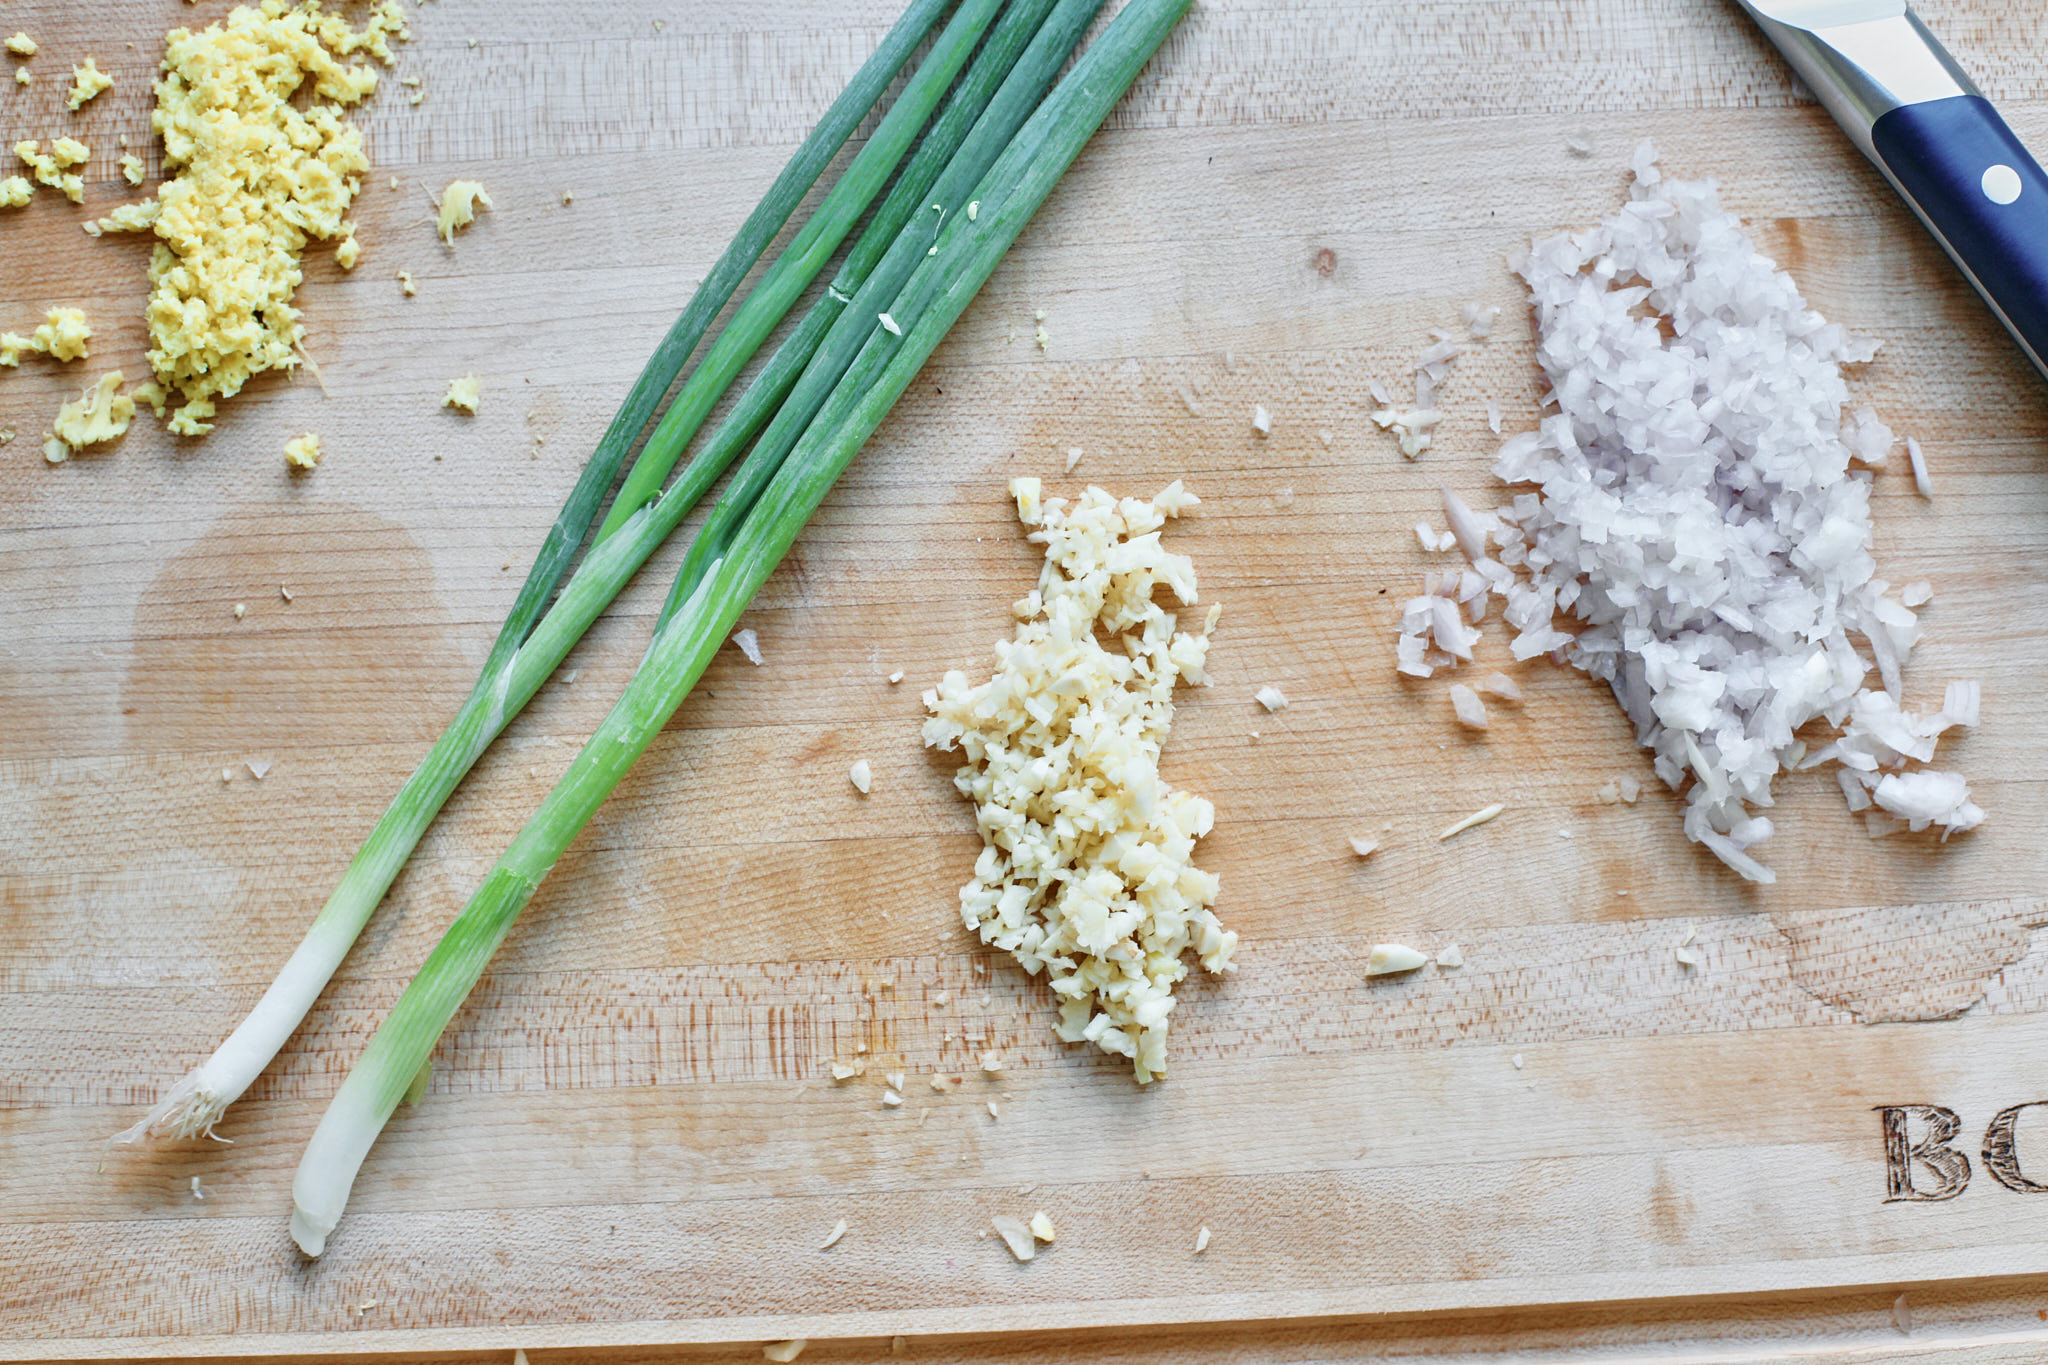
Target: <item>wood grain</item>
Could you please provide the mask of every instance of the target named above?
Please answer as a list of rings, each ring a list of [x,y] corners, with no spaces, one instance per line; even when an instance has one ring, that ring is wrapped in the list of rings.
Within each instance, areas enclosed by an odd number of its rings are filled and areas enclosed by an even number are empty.
[[[235,1144],[139,1154],[101,1146],[246,1010],[470,681],[530,554],[631,374],[781,162],[894,16],[893,0],[627,0],[602,6],[442,0],[418,6],[400,70],[424,81],[418,108],[389,88],[357,116],[376,167],[358,205],[365,260],[346,276],[316,247],[300,298],[324,381],[259,379],[197,444],[140,424],[120,445],[49,468],[29,438],[0,452],[0,1358],[455,1354],[630,1362],[806,1334],[816,1360],[870,1359],[900,1332],[928,1359],[1537,1359],[1554,1350],[1760,1360],[1796,1339],[1814,1360],[2037,1358],[2048,1206],[1979,1170],[1979,1136],[1999,1109],[2048,1098],[2048,793],[2034,701],[2048,656],[2048,416],[2038,381],[1934,247],[1738,15],[1718,0],[1386,4],[1206,0],[1091,145],[749,611],[765,665],[728,652],[550,879],[439,1049],[428,1099],[386,1131],[326,1258],[301,1262],[283,1233],[291,1170],[319,1112],[427,949],[630,674],[678,551],[660,555],[459,791],[301,1032],[224,1125]],[[1953,843],[1867,840],[1820,774],[1781,782],[1775,888],[1743,887],[1681,837],[1674,797],[1599,805],[1601,783],[1648,767],[1609,697],[1540,660],[1484,739],[1456,732],[1442,686],[1393,676],[1392,623],[1429,558],[1409,533],[1445,484],[1492,502],[1486,401],[1526,426],[1541,391],[1508,250],[1611,208],[1641,136],[1680,174],[1706,174],[1827,315],[1887,343],[1856,389],[1931,454],[1937,500],[1887,471],[1873,492],[1884,576],[1935,584],[1908,704],[1963,676],[1984,682],[1986,724],[1952,744],[1992,820]],[[946,760],[918,747],[919,691],[948,667],[980,670],[1035,562],[1001,495],[1015,472],[1145,494],[1183,477],[1206,505],[1173,533],[1224,610],[1210,688],[1184,696],[1167,775],[1219,807],[1204,853],[1244,947],[1236,976],[1186,987],[1166,1081],[1140,1092],[1118,1066],[1053,1040],[1043,992],[961,933],[954,904],[976,843]],[[93,145],[86,210],[124,203],[114,144],[148,142],[148,80],[164,30],[224,14],[226,2],[15,0],[1,21],[41,41],[35,86],[0,97],[4,141],[69,133]],[[59,400],[108,367],[142,370],[145,242],[85,238],[79,211],[48,196],[0,216],[0,325],[21,330],[55,302],[88,309],[93,358],[0,375],[0,425],[39,433]],[[2048,146],[2038,6],[1942,0],[1923,11],[2026,137]],[[1468,299],[1508,310],[1451,381],[1438,449],[1411,465],[1364,418],[1372,376],[1395,385]],[[1888,1204],[1878,1105],[1949,1107],[1976,1175],[1954,1200]],[[448,251],[426,225],[425,191],[460,173],[485,179],[497,204]],[[1366,983],[1363,958],[1383,939],[1463,946],[1466,968]],[[1062,1236],[1028,1267],[984,1234],[990,1214],[1044,1208]],[[90,50],[119,83],[77,117],[61,112],[62,71]],[[282,441],[320,431],[328,462],[293,480]],[[448,378],[483,378],[474,420],[437,407]],[[1435,831],[1496,799],[1505,816],[1448,844]],[[2048,1172],[2048,1137],[2022,1122],[2020,1158]],[[1910,1341],[1889,1318],[1900,1285],[1921,1305]],[[910,1102],[882,1109],[881,1075],[902,1068]],[[868,1076],[834,1086],[824,1063],[857,1055]],[[1267,717],[1250,694],[1271,681],[1293,704]],[[866,800],[843,781],[854,757],[875,768]],[[1672,956],[1691,927],[1706,961]]]

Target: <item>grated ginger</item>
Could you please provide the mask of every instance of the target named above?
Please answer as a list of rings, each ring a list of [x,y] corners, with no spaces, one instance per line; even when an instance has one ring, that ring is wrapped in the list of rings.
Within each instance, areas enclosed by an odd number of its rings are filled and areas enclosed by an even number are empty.
[[[285,442],[284,453],[287,464],[294,470],[310,471],[318,467],[322,453],[320,438],[317,433],[309,432]]]
[[[157,192],[152,227],[159,240],[150,265],[150,362],[178,403],[167,424],[178,435],[209,432],[218,401],[237,394],[256,373],[298,366],[304,331],[292,298],[302,278],[301,255],[308,240],[347,237],[347,213],[369,164],[358,131],[342,112],[374,91],[379,76],[356,53],[392,64],[388,37],[408,38],[398,0],[385,0],[371,10],[361,30],[317,4],[266,0],[234,8],[224,20],[196,32],[180,28],[169,33],[151,124],[163,140],[166,181]],[[313,100],[300,109],[294,94],[309,85]]]
[[[136,411],[134,399],[118,392],[125,376],[115,369],[84,390],[79,399],[62,404],[51,429],[53,440],[46,443],[46,459],[58,464],[71,453],[86,446],[113,440],[126,432]],[[60,452],[57,446],[68,447]]]
[[[477,411],[480,400],[480,382],[474,374],[469,374],[450,381],[443,402],[443,406],[450,407],[473,416]]]
[[[16,208],[25,206],[30,202],[33,192],[33,185],[26,177],[16,175],[0,178],[0,208]]]
[[[450,182],[445,188],[439,201],[438,232],[450,249],[454,246],[454,235],[456,231],[471,224],[475,219],[476,207],[479,203],[486,208],[495,207],[480,181],[458,179]]]
[[[1157,761],[1171,724],[1176,682],[1204,683],[1208,637],[1219,611],[1211,606],[1200,632],[1177,629],[1176,617],[1153,603],[1154,588],[1165,585],[1184,606],[1197,604],[1192,562],[1160,547],[1163,524],[1198,501],[1176,481],[1149,503],[1090,488],[1070,509],[1062,498],[1041,502],[1040,480],[1020,477],[1009,485],[1021,519],[1046,552],[1038,587],[1015,605],[1015,638],[996,646],[1001,670],[979,687],[953,670],[926,697],[925,743],[968,756],[954,783],[975,805],[984,848],[960,896],[963,921],[985,941],[1006,950],[1031,974],[1046,971],[1059,1001],[1058,1036],[1132,1059],[1139,1084],[1164,1073],[1167,1023],[1189,948],[1213,974],[1229,970],[1237,935],[1223,929],[1212,910],[1218,879],[1193,865],[1194,843],[1212,827],[1212,804],[1162,782]]]
[[[6,51],[22,57],[29,57],[35,55],[39,49],[37,44],[26,32],[18,31],[5,41]]]
[[[15,367],[24,354],[46,354],[59,361],[68,361],[87,357],[87,343],[93,334],[81,309],[59,307],[48,310],[45,321],[28,336],[10,332],[0,332],[0,366]]]
[[[114,84],[113,77],[101,71],[92,56],[87,56],[82,64],[73,67],[73,84],[68,96],[69,109],[74,112]]]

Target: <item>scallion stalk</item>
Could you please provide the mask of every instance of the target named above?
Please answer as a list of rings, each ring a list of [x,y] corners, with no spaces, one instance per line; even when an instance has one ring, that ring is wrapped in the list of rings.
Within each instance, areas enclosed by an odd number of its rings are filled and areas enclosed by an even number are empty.
[[[845,467],[878,426],[1107,113],[1189,6],[1190,0],[1131,0],[1014,137],[971,193],[980,211],[947,217],[934,246],[890,303],[902,335],[872,326],[859,353],[694,587],[663,621],[625,692],[447,931],[371,1041],[323,1116],[295,1174],[292,1233],[305,1252],[318,1256],[345,1208],[350,1189],[370,1147],[515,920],[544,878],[683,701],[724,639]]]
[[[177,1081],[140,1121],[115,1140],[209,1136],[227,1108],[248,1088],[298,1027],[457,784],[658,543],[593,547],[560,600],[550,601],[591,529],[632,445],[712,321],[818,178],[944,13],[950,0],[914,0],[782,171],[651,357],[599,442],[546,538],[473,689],[461,708],[374,826],[291,957],[248,1015],[205,1061]],[[709,407],[796,295],[781,296],[793,278],[807,282],[823,262],[818,244],[842,239],[943,94],[987,22],[994,0],[973,0],[947,27],[883,122],[891,138],[873,137],[854,159],[865,192],[837,196],[838,184],[801,234],[800,262],[777,274],[790,251],[771,270],[783,305],[769,318],[758,287],[741,310],[760,331],[750,346],[719,351],[721,381],[697,386],[695,397]],[[710,483],[663,498],[671,529]],[[673,424],[667,438],[686,442],[695,428]],[[835,221],[811,231],[828,206]]]

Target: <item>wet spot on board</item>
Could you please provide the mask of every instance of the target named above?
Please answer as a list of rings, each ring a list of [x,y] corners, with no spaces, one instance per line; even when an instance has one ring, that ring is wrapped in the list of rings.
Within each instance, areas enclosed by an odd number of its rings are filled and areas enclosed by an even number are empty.
[[[255,752],[314,746],[431,742],[466,691],[473,669],[454,642],[451,623],[432,586],[435,577],[427,554],[404,527],[362,509],[303,504],[246,506],[229,513],[163,567],[138,602],[122,699],[130,752],[169,752],[216,748]]]
[[[1801,987],[1823,1002],[1847,1010],[1866,1023],[1940,1020],[1957,1016],[1980,1000],[1992,976],[2027,953],[2032,929],[2048,923],[2048,900],[2031,897],[1999,900],[1772,912],[1772,917],[1789,942],[1792,974]]]

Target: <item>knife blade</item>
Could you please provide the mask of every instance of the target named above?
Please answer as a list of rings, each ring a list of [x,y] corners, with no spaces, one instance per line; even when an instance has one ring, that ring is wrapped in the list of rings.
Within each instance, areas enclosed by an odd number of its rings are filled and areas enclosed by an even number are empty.
[[[1896,189],[1985,300],[2043,375],[2048,378],[2048,176],[1978,88],[1904,0],[1738,0],[1851,138]]]

